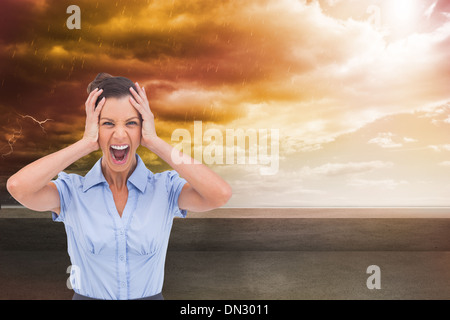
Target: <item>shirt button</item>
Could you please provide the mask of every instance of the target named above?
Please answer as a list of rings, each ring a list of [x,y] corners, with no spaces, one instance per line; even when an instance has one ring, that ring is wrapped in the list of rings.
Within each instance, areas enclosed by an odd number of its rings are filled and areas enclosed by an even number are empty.
[[[122,288],[126,287],[126,284],[123,280],[120,284]]]
[[[120,261],[124,261],[124,256],[122,255],[119,256]]]

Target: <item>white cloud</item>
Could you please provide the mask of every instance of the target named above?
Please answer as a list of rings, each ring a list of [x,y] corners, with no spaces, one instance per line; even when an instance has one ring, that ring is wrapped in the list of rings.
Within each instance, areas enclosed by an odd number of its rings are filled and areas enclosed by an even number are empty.
[[[301,169],[301,175],[305,177],[308,176],[334,176],[359,173],[371,171],[376,169],[393,167],[393,163],[389,162],[377,161],[372,161],[368,162],[360,162],[338,163],[329,163],[313,168],[306,166]]]
[[[404,136],[403,141],[407,143],[413,142],[417,142],[418,140],[413,138],[405,137]]]
[[[360,187],[377,187],[385,189],[394,189],[399,186],[401,185],[408,184],[408,182],[404,180],[398,181],[391,179],[374,180],[362,179],[354,179],[348,183],[349,186]]]
[[[402,147],[402,143],[395,142],[391,139],[395,136],[391,133],[389,132],[387,133],[379,133],[377,137],[372,139],[367,142],[370,144],[376,144],[383,148],[395,148]]]
[[[428,147],[433,150],[437,152],[448,151],[450,151],[450,144],[447,144],[443,145],[429,145]]]

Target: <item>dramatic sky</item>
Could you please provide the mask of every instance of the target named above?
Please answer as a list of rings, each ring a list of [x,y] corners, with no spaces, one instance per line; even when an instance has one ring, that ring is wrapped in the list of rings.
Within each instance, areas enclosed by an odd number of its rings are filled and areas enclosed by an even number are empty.
[[[223,163],[209,161],[208,165],[232,185],[234,193],[228,207],[339,206],[450,206],[450,2],[442,0],[257,0],[236,1],[204,0],[118,1],[0,0],[0,190],[3,202],[8,201],[4,182],[10,175],[35,159],[73,143],[82,137],[85,117],[86,86],[101,72],[124,76],[145,85],[155,118],[158,135],[174,146],[180,143],[171,135],[189,131],[194,145],[194,120],[205,136],[201,144],[191,150],[211,151],[210,132],[215,134],[215,156],[223,154]],[[256,142],[249,138],[244,148],[234,148],[244,152],[244,164],[237,160],[226,140],[226,132],[243,132],[258,137]],[[142,147],[138,152],[153,172],[170,169],[161,159]],[[84,174],[102,154],[98,152],[79,160],[66,171]],[[73,4],[79,6],[81,13],[81,29],[68,29],[66,8]],[[253,149],[259,152],[250,164],[250,154]],[[262,154],[267,143],[267,155]]]

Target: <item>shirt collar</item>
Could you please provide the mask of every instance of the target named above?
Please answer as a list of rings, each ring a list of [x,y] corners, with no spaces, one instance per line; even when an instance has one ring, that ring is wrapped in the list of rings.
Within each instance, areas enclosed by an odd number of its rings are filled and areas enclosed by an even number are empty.
[[[151,174],[151,171],[147,169],[140,157],[136,153],[136,157],[137,163],[136,168],[128,179],[135,187],[143,193],[146,188],[148,175]],[[83,192],[85,192],[90,188],[98,184],[103,183],[107,183],[102,171],[101,166],[101,162],[102,158],[100,158],[95,164],[89,172],[85,175],[83,185]]]
[[[131,175],[128,180],[130,182],[138,189],[143,193],[144,193],[147,185],[148,180],[148,176],[153,173],[148,169],[147,168],[144,163],[141,159],[137,153],[136,155],[137,165],[135,169]]]

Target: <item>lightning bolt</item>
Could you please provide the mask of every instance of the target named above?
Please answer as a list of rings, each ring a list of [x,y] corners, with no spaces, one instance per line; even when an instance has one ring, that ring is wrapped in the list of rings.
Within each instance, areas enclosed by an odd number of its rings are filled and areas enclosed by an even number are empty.
[[[35,122],[40,126],[44,133],[46,133],[44,128],[43,125],[44,124],[48,121],[54,121],[51,119],[46,119],[42,121],[40,121],[29,115],[25,115],[17,114],[20,116],[24,119],[26,118],[30,118],[31,119]]]
[[[14,130],[12,133],[12,134],[7,141],[8,146],[4,146],[2,149],[6,148],[4,147],[9,147],[10,151],[1,155],[2,157],[3,158],[12,154],[14,150],[13,147],[13,146],[18,139],[19,139],[22,134],[22,127],[18,119],[17,118],[17,122],[20,128],[19,130],[14,129]]]
[[[3,158],[10,155],[14,152],[14,145],[17,141],[22,135],[22,127],[21,123],[19,119],[16,119],[19,129],[13,129],[13,131],[7,141],[7,145],[0,149],[1,151],[5,148],[9,147],[9,151],[6,153],[1,154],[2,158]],[[45,127],[42,125],[49,121],[54,121],[51,119],[46,119],[42,121],[37,120],[37,119],[30,115],[22,115],[18,113],[16,114],[21,117],[23,119],[28,118],[39,125],[43,132],[46,134]]]

